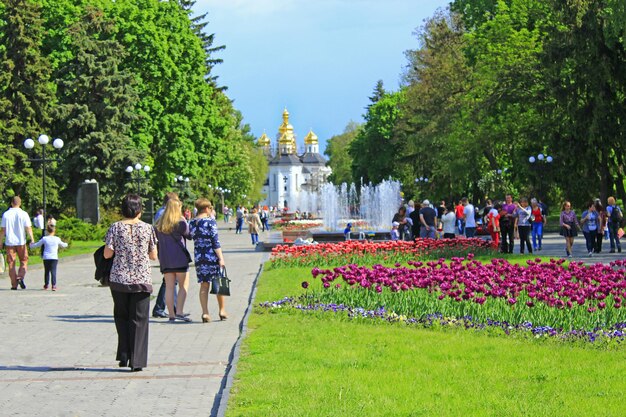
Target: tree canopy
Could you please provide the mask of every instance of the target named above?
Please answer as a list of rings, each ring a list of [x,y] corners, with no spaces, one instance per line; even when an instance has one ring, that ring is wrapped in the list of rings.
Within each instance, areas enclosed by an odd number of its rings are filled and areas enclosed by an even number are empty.
[[[503,197],[506,192],[539,197],[550,202],[570,199],[580,205],[594,197],[606,198],[613,194],[626,201],[624,185],[626,86],[626,6],[619,0],[577,0],[569,2],[554,0],[454,0],[450,8],[439,10],[416,31],[416,47],[406,52],[407,64],[400,91],[382,93],[378,84],[364,116],[365,124],[350,146],[353,181],[367,180],[376,181],[391,176],[403,182],[405,190],[419,198],[454,198],[468,194],[475,200]],[[414,184],[418,177],[429,177],[428,184]],[[540,154],[552,156],[552,163],[536,158]],[[534,164],[528,159],[535,155]]]
[[[151,166],[147,184],[140,192],[160,200],[163,193],[172,189],[176,176],[190,177],[191,195],[212,195],[215,185],[232,191],[225,196],[227,202],[238,202],[244,195],[253,196],[266,169],[253,139],[239,114],[211,71],[221,60],[217,54],[225,47],[214,45],[215,39],[205,15],[194,17],[191,11],[195,1],[115,0],[1,0],[0,8],[0,166],[8,175],[2,176],[0,193],[5,200],[16,193],[21,194],[26,206],[34,207],[41,203],[41,181],[37,179],[40,165],[27,159],[39,156],[42,148],[38,143],[29,155],[22,145],[26,137],[36,138],[41,134],[62,138],[66,142],[62,151],[48,150],[60,160],[49,168],[48,199],[58,210],[73,206],[77,189],[84,180],[95,179],[100,183],[101,201],[105,207],[114,207],[123,193],[136,190],[125,166],[139,164]]]

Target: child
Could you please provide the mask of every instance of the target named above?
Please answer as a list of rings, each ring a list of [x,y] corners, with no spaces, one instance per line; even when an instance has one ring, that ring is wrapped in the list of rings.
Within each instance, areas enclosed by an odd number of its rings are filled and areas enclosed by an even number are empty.
[[[392,241],[399,240],[399,232],[398,230],[399,226],[399,222],[392,222],[391,239]]]
[[[351,232],[351,227],[352,227],[351,223],[347,223],[346,227],[344,230],[345,241],[346,240],[351,240],[351,236],[350,238]]]
[[[58,247],[68,248],[68,244],[64,242],[59,238],[55,236],[56,227],[48,223],[46,230],[48,234],[35,243],[30,243],[30,248],[36,248],[44,245],[43,256],[42,254],[44,265],[44,284],[43,289],[46,290],[49,288],[50,276],[52,281],[52,291],[57,291],[56,280],[56,272],[58,261]]]

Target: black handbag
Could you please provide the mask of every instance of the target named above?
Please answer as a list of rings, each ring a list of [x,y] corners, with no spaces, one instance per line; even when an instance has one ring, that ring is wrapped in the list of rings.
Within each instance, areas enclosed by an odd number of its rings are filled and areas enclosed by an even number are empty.
[[[220,271],[220,275],[212,278],[211,282],[211,286],[210,293],[220,295],[226,296],[230,296],[230,279],[228,278],[226,269],[225,267]]]

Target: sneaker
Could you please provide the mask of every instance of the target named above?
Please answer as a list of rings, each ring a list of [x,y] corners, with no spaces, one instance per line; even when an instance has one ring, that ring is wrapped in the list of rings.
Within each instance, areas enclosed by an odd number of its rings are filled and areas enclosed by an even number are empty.
[[[589,257],[592,257],[593,255],[593,251],[591,251],[588,253]]]
[[[56,286],[52,286],[52,291],[57,291],[57,287]]]
[[[538,249],[540,252],[542,249],[541,245]]]
[[[24,279],[22,278],[18,278],[17,282],[21,289],[26,289],[25,282],[24,284]]]
[[[167,318],[169,317],[167,313],[163,312],[156,312],[151,315],[155,318]]]
[[[43,290],[48,290],[49,286],[48,285],[44,285],[43,288]]]

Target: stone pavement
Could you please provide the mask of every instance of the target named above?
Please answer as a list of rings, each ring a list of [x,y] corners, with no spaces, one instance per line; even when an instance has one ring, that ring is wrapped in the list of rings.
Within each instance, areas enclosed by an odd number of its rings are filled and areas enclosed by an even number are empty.
[[[93,278],[94,268],[92,258],[81,257],[60,261],[58,269],[58,292],[43,291],[43,269],[32,269],[26,276],[27,290],[10,291],[8,274],[0,275],[0,416],[209,416],[215,414],[230,355],[239,335],[240,326],[259,267],[267,254],[255,251],[248,234],[235,235],[233,231],[224,230],[219,234],[231,283],[232,296],[227,299],[228,321],[219,322],[215,296],[209,298],[212,323],[202,324],[195,270],[190,269],[190,285],[185,311],[190,313],[194,323],[170,323],[165,319],[150,319],[150,331],[148,367],[137,373],[118,368],[115,356],[117,339],[112,314],[113,304],[108,288],[99,287]],[[154,296],[161,282],[161,275],[155,263],[153,270]]]

